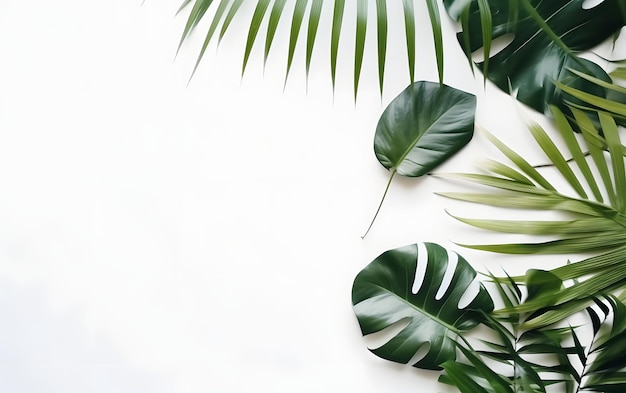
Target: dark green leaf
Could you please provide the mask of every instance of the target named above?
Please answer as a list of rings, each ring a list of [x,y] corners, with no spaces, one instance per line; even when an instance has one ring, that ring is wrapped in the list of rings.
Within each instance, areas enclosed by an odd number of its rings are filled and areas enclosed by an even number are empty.
[[[463,258],[433,243],[423,243],[387,251],[378,257],[358,274],[354,282],[352,293],[352,301],[363,335],[380,331],[402,320],[408,320],[408,325],[381,347],[371,350],[378,356],[401,363],[406,363],[423,347],[427,344],[428,350],[424,357],[416,362],[413,366],[429,369],[440,369],[443,362],[456,359],[456,342],[459,333],[475,327],[483,318],[478,309],[488,313],[493,307],[492,301],[484,287],[480,286],[478,293],[465,308],[459,308],[459,302],[476,277],[476,272]],[[416,274],[424,266],[425,273],[422,281]],[[451,278],[449,286],[443,287],[443,281],[446,276]]]
[[[403,5],[405,28],[405,36],[406,40],[407,54],[409,73],[409,77],[410,83],[414,82],[415,78],[415,13],[413,4],[413,0],[403,0]]]
[[[361,71],[363,59],[367,26],[368,12],[368,0],[357,0],[357,12],[356,29],[355,44],[354,67],[354,95],[355,101],[357,95]]]
[[[527,296],[526,301],[532,300],[541,295],[558,292],[562,287],[563,283],[557,276],[550,272],[545,270],[529,269],[526,274],[526,284],[528,293]]]
[[[312,54],[319,25],[323,3],[323,0],[313,0],[309,20],[307,34],[306,67],[305,65],[306,70],[307,80],[308,82],[308,78],[312,56]]]
[[[437,0],[426,0],[426,2],[432,29],[437,66],[438,72],[438,77],[440,84],[443,84],[444,65],[443,62],[444,57],[443,48],[443,38],[441,22],[440,17],[439,8],[437,4]]]
[[[391,171],[387,187],[372,221],[363,238],[369,232],[383,203],[392,180],[396,173],[404,176],[415,177],[424,175],[453,155],[470,141],[473,135],[476,98],[471,94],[447,86],[430,82],[418,81],[409,86],[388,105],[378,122],[374,142],[374,150],[379,161],[383,166]]]
[[[264,55],[264,64],[266,63],[273,41],[279,21],[285,6],[287,0],[276,0],[271,10],[268,25],[266,36],[265,48]]]
[[[308,0],[296,0],[295,7],[293,12],[290,35],[287,64],[287,68],[285,76],[285,84],[287,80],[291,69],[294,56],[298,39],[300,36],[300,31],[306,10],[308,2]]]
[[[244,73],[253,47],[261,24],[268,8],[272,0],[258,0],[258,2],[253,15],[248,34],[242,67],[242,74]]]
[[[334,6],[332,26],[331,39],[331,51],[330,55],[331,63],[331,76],[333,89],[334,91],[336,79],[336,68],[337,58],[341,28],[342,24],[345,5],[345,0],[336,0]]]
[[[471,140],[473,134],[476,100],[475,96],[447,86],[429,82],[415,82],[391,102],[382,115],[377,126],[374,144],[376,156],[383,166],[401,175],[414,177],[424,175],[436,167],[463,147]]]
[[[459,40],[463,46],[469,34],[470,53],[488,45],[491,40],[510,34],[514,36],[513,41],[501,51],[488,59],[487,77],[505,92],[516,91],[518,100],[542,112],[547,112],[551,103],[563,108],[563,97],[552,82],[558,81],[587,92],[604,96],[604,89],[586,81],[572,73],[569,69],[578,70],[610,83],[610,77],[596,64],[577,55],[581,52],[591,49],[617,32],[625,23],[623,15],[620,11],[620,0],[606,0],[593,8],[583,7],[584,0],[552,0],[548,1],[532,0],[488,0],[492,17],[492,28],[490,32],[483,32],[481,26],[485,26],[485,6],[479,7],[480,0],[444,0],[448,13],[458,20],[468,3],[472,10],[467,24],[470,33],[459,33]],[[485,69],[486,63],[481,63],[480,67]]]
[[[384,74],[386,58],[387,48],[388,23],[387,8],[387,0],[376,0],[378,44],[378,64],[379,86],[380,93],[382,96],[383,88]]]

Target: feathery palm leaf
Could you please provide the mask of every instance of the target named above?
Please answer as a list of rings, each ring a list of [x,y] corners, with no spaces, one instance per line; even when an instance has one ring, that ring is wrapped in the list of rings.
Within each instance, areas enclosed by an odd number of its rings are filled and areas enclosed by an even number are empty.
[[[591,252],[598,255],[579,262],[563,266],[551,272],[561,280],[583,280],[555,293],[546,293],[512,308],[517,312],[537,314],[526,322],[527,327],[546,326],[587,307],[597,293],[610,294],[626,285],[626,266],[622,264],[626,257],[626,171],[624,165],[624,147],[621,143],[616,122],[607,112],[598,112],[602,135],[595,129],[589,116],[576,108],[572,110],[581,128],[585,144],[579,143],[562,112],[553,106],[553,112],[559,132],[572,159],[566,159],[546,132],[539,125],[531,125],[530,130],[535,139],[561,177],[572,189],[571,193],[561,192],[534,167],[490,134],[485,134],[515,165],[515,167],[489,161],[483,168],[489,173],[484,175],[470,174],[442,175],[450,178],[463,180],[487,186],[491,192],[473,193],[440,193],[446,197],[488,205],[549,211],[560,210],[570,217],[559,220],[493,220],[456,217],[461,221],[479,228],[500,232],[552,236],[552,240],[543,242],[478,245],[465,245],[471,248],[501,253],[522,254]],[[513,277],[517,281],[522,282],[525,277]],[[584,153],[587,149],[590,155],[588,160]]]
[[[582,346],[581,338],[575,329],[571,329],[571,337],[574,344],[572,348],[578,364],[573,363],[571,357],[559,356],[556,369],[567,371],[573,378],[576,384],[569,384],[566,392],[626,392],[626,359],[623,355],[623,349],[626,344],[626,308],[623,297],[607,296],[602,300],[598,298],[593,300],[601,314],[591,307],[586,310],[593,325],[593,335],[588,346]],[[601,330],[601,326],[606,328]]]
[[[466,361],[446,362],[443,366],[446,373],[439,378],[441,382],[457,386],[463,392],[516,392],[520,391],[545,392],[548,386],[562,384],[567,392],[571,392],[580,376],[576,368],[569,363],[569,356],[579,352],[577,347],[564,344],[572,336],[573,328],[547,328],[526,330],[521,327],[528,315],[513,312],[505,315],[484,315],[484,323],[493,333],[493,338],[481,342],[486,349],[478,350],[458,346]],[[519,305],[522,299],[522,292],[519,285],[512,280],[500,280],[490,275],[496,283],[496,287],[505,305],[512,307]],[[538,272],[535,277],[540,277],[528,286],[528,297],[532,297],[535,292],[545,289],[547,281],[549,286],[561,281],[546,272]],[[541,355],[543,360],[539,362],[536,355]],[[501,370],[506,374],[501,374],[493,370]]]
[[[596,330],[593,345],[588,354],[593,357],[584,374],[585,379],[581,390],[596,392],[622,392],[626,391],[626,357],[624,357],[623,351],[626,345],[626,306],[620,298],[611,296],[606,299],[610,306],[612,319],[610,322],[611,328],[605,333],[599,336]]]
[[[305,67],[308,76],[321,18],[324,12],[332,13],[330,41],[330,69],[333,88],[335,85],[340,38],[351,34],[355,40],[353,76],[354,94],[357,94],[365,52],[366,33],[371,26],[376,28],[377,42],[378,83],[382,95],[386,63],[389,20],[389,7],[397,6],[398,2],[386,0],[357,0],[355,7],[346,7],[346,0],[297,0],[291,3],[284,0],[258,0],[250,21],[241,73],[245,72],[251,54],[260,36],[265,35],[264,61],[269,55],[278,26],[284,19],[289,19],[291,24],[285,81],[293,65],[294,55],[299,42],[305,39],[306,51]],[[219,41],[228,29],[233,19],[239,15],[243,0],[212,0],[185,0],[181,6],[181,10],[192,5],[180,42],[180,46],[198,26],[199,22],[210,13],[211,22],[207,32],[194,69],[195,72],[208,46],[219,29]],[[416,12],[414,0],[401,0],[406,47],[406,56],[410,82],[415,80],[416,53],[415,49],[416,35]],[[428,12],[431,23],[439,80],[443,84],[444,59],[442,27],[438,0],[426,0],[424,12]],[[480,0],[479,4],[484,23],[485,42],[490,42],[491,11],[487,0]],[[344,23],[346,10],[356,12],[355,24]],[[469,4],[463,5],[461,1],[453,0],[468,10],[465,14],[469,15]],[[489,53],[489,45],[485,45],[485,54]],[[370,4],[375,14],[371,16]],[[216,7],[214,12],[208,12],[212,7]],[[446,7],[450,6],[451,1],[446,1]]]

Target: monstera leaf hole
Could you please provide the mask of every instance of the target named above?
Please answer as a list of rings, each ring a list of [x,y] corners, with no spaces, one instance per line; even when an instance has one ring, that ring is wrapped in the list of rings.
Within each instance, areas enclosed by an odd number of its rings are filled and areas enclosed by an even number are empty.
[[[463,26],[457,38],[467,55],[489,46],[498,38],[513,33],[515,38],[499,52],[490,51],[477,66],[498,87],[505,92],[516,91],[518,100],[540,112],[550,114],[550,105],[554,105],[566,111],[565,101],[572,99],[560,93],[553,82],[559,82],[596,95],[604,96],[606,91],[583,80],[566,69],[573,69],[610,83],[609,75],[597,64],[581,57],[613,37],[625,24],[623,0],[605,0],[600,2],[585,0],[552,0],[548,1],[530,0],[444,0],[448,13]],[[484,8],[490,9],[491,19],[485,19]]]
[[[381,208],[395,174],[410,177],[419,177],[425,175],[451,157],[469,142],[473,136],[476,105],[476,96],[449,86],[432,82],[418,81],[410,85],[389,104],[380,117],[376,130],[374,142],[374,151],[379,162],[390,171],[389,181],[373,218],[363,237],[369,232]]]
[[[477,272],[460,256],[434,243],[419,243],[391,250],[383,253],[361,271],[355,279],[352,294],[353,308],[364,336],[379,332],[386,341],[381,345],[370,350],[375,354],[385,359],[425,369],[438,370],[444,362],[456,359],[459,339],[463,341],[463,333],[474,328],[484,321],[484,315],[492,311],[494,306],[491,297],[483,286],[477,282]]]
[[[501,36],[495,38],[491,41],[491,45],[489,53],[489,56],[492,57],[496,55],[510,45],[514,41],[516,37],[514,33],[508,33]],[[484,49],[485,48],[481,47],[476,49],[472,52],[472,60],[477,63],[483,63],[485,59],[485,54]]]
[[[587,10],[590,9],[591,9],[601,4],[605,0],[584,0],[583,5],[582,3],[582,8]]]
[[[363,338],[366,346],[370,351],[374,353],[382,347],[394,337],[401,333],[405,329],[410,325],[410,318],[404,318],[381,330],[364,336]],[[425,357],[430,350],[430,343],[424,343],[417,351],[406,363],[407,364],[412,365],[417,363]]]

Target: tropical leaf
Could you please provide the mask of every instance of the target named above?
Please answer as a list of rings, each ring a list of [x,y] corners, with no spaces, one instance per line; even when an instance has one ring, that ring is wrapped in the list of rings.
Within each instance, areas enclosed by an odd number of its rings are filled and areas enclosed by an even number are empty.
[[[422,176],[435,168],[456,153],[472,139],[476,106],[476,96],[448,86],[430,82],[418,81],[409,86],[388,105],[378,122],[374,142],[374,150],[377,158],[384,167],[390,170],[390,178],[374,219],[378,213],[395,174],[411,177]]]
[[[613,374],[616,372],[624,373],[626,366],[626,357],[623,356],[624,345],[626,345],[626,306],[618,297],[608,296],[607,300],[611,309],[611,314],[612,320],[610,321],[611,329],[597,338],[591,351],[594,356],[593,363],[588,367],[587,374],[590,378],[590,383],[596,383],[596,381],[611,379],[612,375],[607,375],[607,373]],[[621,386],[626,388],[626,378],[624,378]]]
[[[463,31],[457,36],[467,55],[482,48],[486,54],[485,59],[479,66],[490,80],[505,92],[515,91],[517,99],[541,112],[550,113],[549,105],[556,105],[565,110],[562,95],[555,85],[555,81],[598,96],[606,96],[604,89],[576,75],[572,70],[582,72],[607,82],[612,81],[607,73],[595,63],[582,58],[577,54],[591,49],[615,34],[626,22],[621,11],[622,0],[606,0],[591,8],[583,7],[584,0],[487,0],[492,18],[489,32],[484,30],[489,24],[484,0],[443,0],[451,17],[462,22]],[[513,40],[497,54],[489,56],[491,41],[507,35],[514,35]],[[463,18],[463,13],[469,5],[471,11]]]
[[[457,352],[456,341],[461,333],[473,328],[483,320],[483,314],[493,310],[493,301],[482,285],[466,307],[461,308],[459,304],[462,297],[475,280],[477,274],[467,261],[457,254],[432,243],[420,243],[388,251],[382,254],[362,270],[355,279],[352,292],[352,302],[362,333],[366,335],[380,331],[406,319],[408,325],[381,347],[370,350],[382,358],[402,363],[408,363],[420,349],[427,348],[426,354],[412,366],[428,369],[440,369],[443,363],[455,359]],[[417,274],[421,271],[425,272],[423,278]],[[451,279],[446,285],[446,276]]]
[[[484,348],[477,350],[475,346],[459,344],[459,349],[463,355],[463,360],[448,361],[443,364],[445,372],[440,378],[440,382],[456,386],[462,392],[512,393],[521,391],[530,392],[545,392],[548,386],[562,384],[567,392],[572,392],[576,381],[580,379],[580,374],[570,361],[569,356],[580,352],[580,348],[566,344],[574,333],[574,328],[559,328],[523,329],[523,323],[529,315],[513,312],[506,315],[485,315],[483,324],[493,333],[481,341]],[[509,307],[519,305],[522,299],[522,292],[518,284],[511,280],[500,280],[489,274],[494,281],[502,301]],[[560,280],[548,272],[534,271],[527,285],[529,297],[541,290],[553,291],[561,284]]]
[[[614,78],[619,79],[626,80],[626,67],[618,67],[609,74]]]
[[[403,325],[397,333],[389,333],[387,343],[370,350],[382,358],[427,369],[444,370],[438,381],[457,387],[460,392],[483,393],[546,392],[548,386],[561,385],[569,393],[582,386],[583,376],[595,384],[601,374],[616,380],[621,375],[612,368],[607,371],[615,362],[617,350],[612,344],[626,332],[626,319],[616,314],[612,335],[598,341],[595,351],[601,355],[590,356],[590,348],[582,345],[575,327],[550,327],[528,328],[525,321],[533,315],[523,312],[509,311],[492,314],[493,302],[482,283],[469,299],[465,299],[470,288],[476,284],[476,273],[462,257],[435,244],[420,243],[388,251],[379,256],[359,273],[354,282],[352,296],[353,307],[363,334],[384,333],[386,329],[398,324]],[[522,303],[524,295],[520,285],[526,285],[526,301],[559,292],[563,288],[561,279],[550,272],[536,270],[528,273],[526,284],[519,284],[513,278],[501,279],[489,274],[502,301],[510,311]],[[467,333],[479,324],[483,325],[492,333],[481,339],[471,338]],[[599,325],[605,320],[589,308],[589,316]],[[608,315],[608,307],[595,298],[603,311]],[[578,357],[583,368],[572,362],[572,357]],[[596,335],[601,329],[593,329]],[[590,361],[598,358],[598,364]]]
[[[485,169],[494,170],[493,174],[481,175],[464,174],[458,175],[443,175],[442,177],[464,180],[507,191],[503,195],[498,192],[497,197],[505,196],[511,198],[517,197],[521,201],[515,206],[551,210],[557,209],[577,213],[577,217],[560,221],[527,221],[483,220],[458,218],[464,222],[486,229],[512,233],[543,234],[553,231],[562,236],[556,241],[533,244],[534,252],[541,252],[542,244],[546,245],[550,252],[571,252],[572,242],[577,241],[582,245],[599,249],[617,247],[623,244],[626,233],[626,217],[624,213],[624,200],[626,196],[625,175],[621,144],[615,123],[610,116],[600,112],[600,117],[611,155],[612,168],[603,166],[599,156],[595,162],[598,171],[606,174],[601,185],[607,193],[613,196],[608,204],[602,202],[602,198],[597,181],[591,174],[590,165],[581,153],[583,149],[574,138],[570,138],[571,133],[566,121],[560,122],[561,134],[564,138],[576,165],[584,175],[579,178],[572,169],[572,163],[565,159],[552,140],[542,128],[537,125],[530,125],[531,132],[550,161],[558,170],[564,180],[568,182],[578,195],[572,196],[557,191],[550,183],[522,158],[511,154],[512,150],[505,147],[490,134],[489,138],[516,164],[517,169],[501,164],[496,165],[492,163]],[[494,201],[482,196],[486,194],[443,193],[444,196],[480,203],[498,204]],[[557,119],[563,118],[563,114],[556,108],[552,108]],[[510,245],[503,245],[499,252],[507,252],[507,247],[511,246],[510,251],[517,249]],[[602,235],[605,240],[596,242],[593,234]],[[583,134],[589,142],[593,137],[585,130]],[[587,148],[593,149],[593,143],[587,143]],[[587,188],[593,190],[588,196]]]
[[[471,140],[473,134],[476,99],[474,95],[443,85],[424,81],[413,83],[391,102],[382,114],[377,126],[374,142],[374,150],[377,158],[384,167],[403,176],[415,177],[423,175],[429,172],[463,147]]]
[[[340,37],[355,37],[353,77],[354,95],[357,95],[365,53],[366,32],[371,28],[375,28],[377,37],[377,52],[378,82],[381,94],[383,90],[387,57],[387,50],[389,23],[397,23],[389,20],[389,8],[397,6],[400,2],[385,0],[356,0],[356,7],[346,7],[346,0],[297,0],[293,2],[282,0],[257,0],[255,10],[250,20],[242,67],[244,73],[253,50],[260,36],[265,37],[264,50],[265,61],[270,52],[278,26],[283,19],[291,18],[290,39],[287,56],[286,80],[291,69],[298,43],[306,38],[306,51],[305,68],[308,76],[321,19],[326,11],[332,14],[331,32],[329,44],[331,79],[334,88],[336,80],[337,62],[340,50]],[[414,0],[402,0],[403,21],[404,26],[406,47],[406,61],[408,66],[410,82],[414,81],[416,58],[416,12],[428,12],[434,43],[436,63],[440,83],[443,83],[444,69],[443,35],[438,0],[426,0],[425,8],[415,9]],[[243,0],[220,0],[216,10],[211,17],[211,22],[195,66],[194,73],[216,31],[220,29],[219,40],[227,32],[233,19],[239,15]],[[189,5],[193,5],[190,12],[180,40],[179,48],[192,32],[198,28],[199,23],[213,6],[214,0],[184,0],[179,13]],[[485,22],[491,19],[491,11],[487,4],[487,0],[480,0],[485,26],[490,26]],[[345,9],[356,11],[356,21],[353,25],[345,23]],[[485,28],[486,40],[491,29]],[[374,16],[370,16],[370,8],[376,11]],[[373,2],[376,7],[369,7]],[[301,28],[304,23],[306,29]]]
[[[569,357],[558,357],[558,368],[562,370],[569,370],[569,374],[573,376],[576,383],[576,392],[626,392],[626,359],[623,355],[623,350],[626,344],[626,306],[620,298],[613,296],[608,296],[603,299],[595,298],[595,305],[602,311],[602,316],[593,308],[587,308],[588,315],[593,322],[593,335],[588,346],[582,346],[580,338],[575,329],[571,329],[571,334],[574,344],[573,348],[580,365],[575,367]],[[606,329],[600,329],[601,325],[605,325]],[[573,387],[568,392],[574,392]]]
[[[533,167],[490,134],[489,139],[514,163],[515,167],[489,162],[484,168],[489,174],[473,174],[449,175],[445,177],[478,183],[494,190],[486,193],[442,193],[441,195],[461,200],[489,205],[544,210],[560,210],[572,216],[557,220],[495,220],[458,217],[464,223],[488,230],[509,233],[549,236],[554,239],[545,242],[478,245],[467,245],[467,247],[495,252],[522,254],[590,252],[597,255],[578,262],[565,265],[550,272],[561,281],[576,280],[575,284],[554,292],[543,291],[522,304],[504,309],[502,313],[516,312],[532,314],[524,326],[537,328],[562,320],[573,313],[583,310],[593,303],[595,294],[610,294],[626,285],[626,270],[622,263],[626,255],[626,172],[624,168],[623,148],[614,119],[605,112],[598,112],[601,128],[600,132],[596,131],[589,116],[574,108],[573,112],[582,130],[584,143],[577,140],[562,112],[557,107],[552,107],[557,126],[568,150],[567,155],[574,158],[567,160],[547,133],[537,125],[530,125],[531,133],[551,163],[576,195],[557,190]],[[588,160],[581,151],[589,150],[592,159]],[[513,277],[514,281],[523,282],[528,277]],[[608,163],[602,148],[609,150]],[[599,179],[591,173],[600,173]],[[608,201],[604,201],[603,195],[608,195]]]
[[[606,91],[606,96],[599,96],[559,82],[556,82],[557,87],[567,94],[575,99],[579,100],[578,102],[566,101],[570,106],[587,111],[605,111],[610,113],[615,119],[617,124],[626,125],[626,88],[571,69],[572,73],[585,80]],[[602,147],[606,148],[606,141],[601,139]],[[626,156],[626,149],[622,152]],[[586,129],[590,129],[589,125],[587,125]],[[593,124],[594,128],[597,125]]]

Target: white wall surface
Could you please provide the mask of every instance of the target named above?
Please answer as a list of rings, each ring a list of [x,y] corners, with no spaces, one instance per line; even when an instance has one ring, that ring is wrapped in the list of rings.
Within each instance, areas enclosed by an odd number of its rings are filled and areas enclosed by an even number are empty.
[[[240,72],[246,29],[245,17],[225,38],[218,51],[213,44],[192,82],[186,85],[203,37],[195,33],[173,60],[186,15],[175,16],[177,0],[43,1],[1,0],[0,13],[0,391],[62,393],[331,392],[444,392],[434,374],[380,360],[368,351],[351,308],[350,295],[353,277],[385,249],[428,240],[459,251],[479,270],[504,266],[512,273],[520,273],[537,261],[543,266],[563,262],[563,257],[526,258],[506,257],[463,250],[452,242],[485,241],[485,233],[465,227],[445,214],[444,209],[467,216],[494,212],[439,198],[432,193],[460,187],[434,178],[414,179],[396,178],[373,230],[365,240],[361,239],[386,184],[388,173],[374,158],[372,143],[377,120],[387,103],[408,84],[400,25],[392,26],[387,83],[383,97],[378,96],[373,43],[370,39],[359,98],[354,104],[349,73],[353,60],[346,52],[340,60],[338,86],[333,97],[324,45],[319,44],[306,91],[302,49],[283,92],[287,25],[283,26],[264,72],[258,49],[243,79]],[[447,48],[446,83],[479,95],[478,122],[538,162],[543,162],[522,125],[514,102],[488,84],[485,91],[480,75],[474,79],[453,36],[454,28],[444,15]],[[478,157],[500,157],[479,134],[465,149],[439,171],[472,171]],[[422,10],[418,79],[437,80],[426,10]],[[319,30],[323,40],[329,22],[327,17]],[[349,36],[341,48],[351,50]]]

